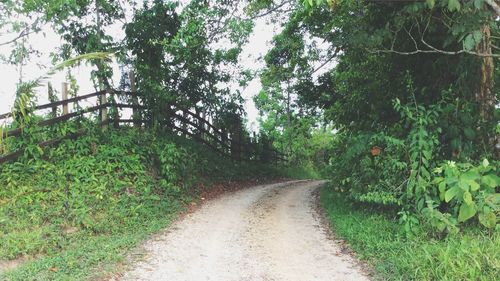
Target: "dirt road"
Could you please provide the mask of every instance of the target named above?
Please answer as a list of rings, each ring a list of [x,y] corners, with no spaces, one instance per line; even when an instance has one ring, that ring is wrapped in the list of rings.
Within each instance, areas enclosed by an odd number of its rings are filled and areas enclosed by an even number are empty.
[[[229,194],[209,202],[193,213],[172,225],[167,232],[156,239],[145,244],[146,257],[133,266],[131,271],[122,276],[122,280],[272,280],[368,280],[351,256],[343,253],[337,242],[329,238],[328,232],[324,228],[316,211],[313,191],[323,183],[318,181],[298,181],[270,185],[258,186]]]

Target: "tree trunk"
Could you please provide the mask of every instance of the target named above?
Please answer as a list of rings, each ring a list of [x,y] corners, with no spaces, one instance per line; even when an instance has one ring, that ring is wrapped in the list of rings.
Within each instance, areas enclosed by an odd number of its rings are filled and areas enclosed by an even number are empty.
[[[287,90],[287,117],[288,135],[288,152],[290,156],[292,153],[292,135],[291,116],[291,110],[290,105],[291,101],[290,92],[290,87],[288,87]]]
[[[480,71],[480,82],[476,96],[476,100],[479,106],[479,112],[482,122],[491,120],[496,102],[496,96],[493,91],[493,87],[494,63],[492,56],[486,56],[481,58],[482,61]],[[481,32],[483,37],[481,43],[477,47],[478,53],[486,55],[492,55],[491,38],[491,34],[489,25],[482,25]]]

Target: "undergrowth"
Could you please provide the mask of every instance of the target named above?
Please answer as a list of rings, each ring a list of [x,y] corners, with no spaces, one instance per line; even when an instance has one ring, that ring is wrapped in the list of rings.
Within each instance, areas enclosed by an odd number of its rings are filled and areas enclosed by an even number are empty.
[[[436,237],[433,231],[422,231],[412,237],[407,236],[396,218],[395,212],[386,210],[374,209],[373,205],[354,203],[347,198],[344,193],[339,193],[330,186],[326,186],[321,191],[321,203],[337,237],[344,239],[360,259],[366,261],[373,269],[376,280],[496,280],[500,274],[500,233],[494,230],[488,231],[472,225],[461,232],[456,234],[450,234],[445,237]]]
[[[321,179],[322,177],[321,173],[319,172],[317,168],[312,165],[290,165],[292,166],[282,168],[280,173],[282,173],[285,177],[289,178],[298,179]]]
[[[25,261],[18,267],[4,274],[0,279],[15,280],[77,280],[102,276],[108,270],[113,271],[114,265],[123,261],[126,251],[150,234],[163,228],[198,195],[200,186],[206,187],[215,182],[244,180],[253,177],[259,178],[274,177],[277,170],[257,163],[236,163],[213,152],[193,141],[167,133],[150,130],[128,128],[91,133],[75,140],[65,140],[55,148],[46,150],[42,153],[21,158],[18,162],[2,164],[0,170],[0,260],[21,259]]]

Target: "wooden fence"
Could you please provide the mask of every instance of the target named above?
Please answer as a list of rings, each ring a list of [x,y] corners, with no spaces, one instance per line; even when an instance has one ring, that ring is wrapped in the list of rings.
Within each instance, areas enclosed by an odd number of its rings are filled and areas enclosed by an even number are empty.
[[[132,85],[132,91],[102,90],[94,93],[68,98],[67,83],[63,83],[61,94],[61,100],[37,106],[31,109],[35,112],[49,109],[53,112],[48,118],[37,121],[36,127],[46,127],[80,117],[90,113],[97,113],[100,118],[96,125],[105,129],[109,126],[119,127],[123,123],[132,124],[136,127],[147,126],[146,121],[139,118],[139,111],[147,109],[140,103],[141,97]],[[269,146],[259,153],[258,144],[255,140],[242,138],[241,122],[232,128],[219,128],[201,116],[186,108],[176,105],[172,105],[165,109],[170,121],[161,124],[167,129],[202,143],[226,157],[230,157],[236,161],[247,160],[278,163],[286,161],[286,157]],[[67,138],[76,138],[86,133],[84,129],[79,130],[62,138],[52,139],[39,143],[42,148],[55,145]],[[96,98],[97,104],[73,112],[69,112],[69,105],[87,99]],[[24,148],[0,156],[0,163],[16,159],[24,153]],[[129,108],[133,110],[132,119],[121,119],[118,114],[108,115],[112,108],[116,114],[122,108]],[[22,133],[23,128],[14,128],[9,130],[3,129],[1,138],[14,137],[19,137]],[[116,99],[107,99],[110,95],[114,97],[125,96],[129,97],[130,103],[123,103],[115,102]],[[0,120],[12,118],[12,113],[0,114]],[[62,107],[61,114],[57,115],[58,107]],[[131,74],[131,82],[135,81]]]

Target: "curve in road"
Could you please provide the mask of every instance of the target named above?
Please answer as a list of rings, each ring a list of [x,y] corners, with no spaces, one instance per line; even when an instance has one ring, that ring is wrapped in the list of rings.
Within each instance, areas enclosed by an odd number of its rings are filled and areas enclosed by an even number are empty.
[[[328,230],[324,228],[316,211],[315,190],[325,182],[319,181],[295,181],[283,183],[257,186],[225,195],[209,202],[193,213],[175,223],[160,237],[145,244],[146,258],[136,264],[132,270],[124,274],[122,280],[287,280],[368,280],[354,258],[343,252],[338,242],[330,238]]]

